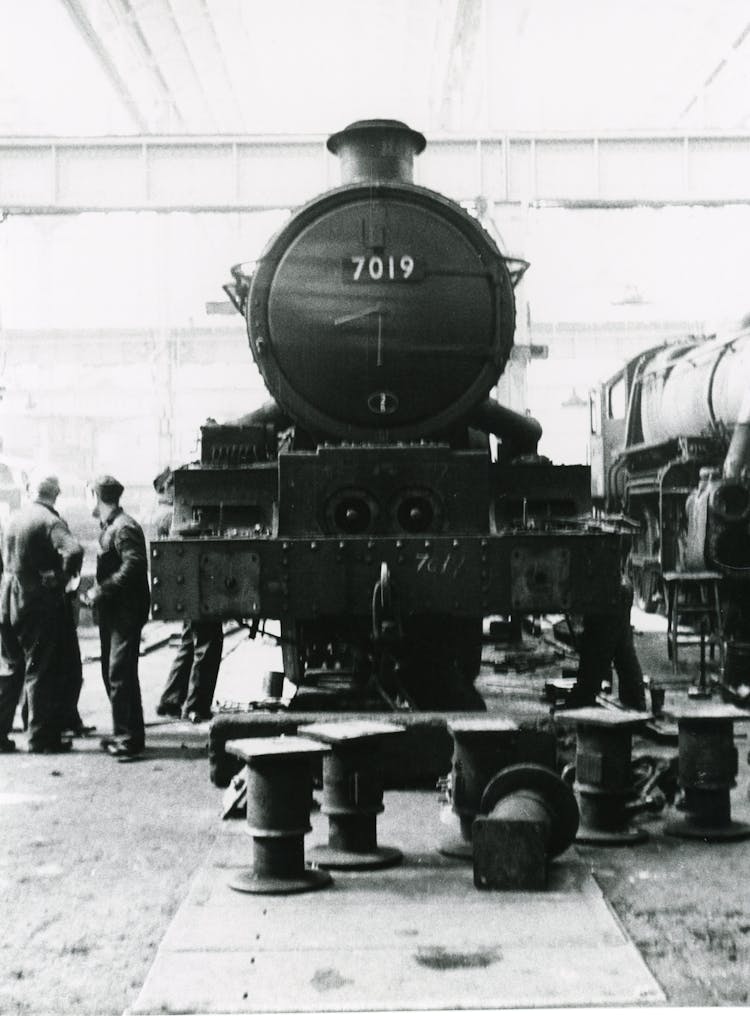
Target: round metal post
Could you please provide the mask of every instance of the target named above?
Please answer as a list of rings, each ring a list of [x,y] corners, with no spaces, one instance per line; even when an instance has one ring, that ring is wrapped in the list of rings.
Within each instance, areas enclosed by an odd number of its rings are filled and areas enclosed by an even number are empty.
[[[393,866],[401,862],[403,855],[397,848],[377,845],[377,815],[384,810],[380,752],[382,738],[403,734],[403,728],[392,724],[366,721],[349,721],[305,725],[299,729],[299,735],[322,742],[330,749],[323,759],[323,798],[321,810],[328,817],[329,829],[328,843],[313,847],[308,854],[320,868],[338,870],[371,870]]]
[[[556,713],[556,718],[575,723],[577,739],[574,788],[580,812],[580,823],[575,839],[577,843],[605,846],[631,844],[645,841],[649,835],[643,830],[630,824],[628,806],[634,795],[631,757],[633,731],[644,723],[643,714],[627,711],[612,711],[602,708],[591,707]]]
[[[688,689],[688,697],[692,699],[710,699],[712,694],[708,681],[706,669],[706,643],[710,636],[708,623],[705,617],[700,620],[700,641],[699,674],[697,681]],[[713,645],[711,651],[713,657]]]
[[[470,861],[473,857],[472,828],[474,820],[479,812],[483,793],[490,779],[515,759],[514,746],[519,727],[511,720],[501,717],[495,718],[481,717],[449,720],[446,726],[454,741],[451,775],[451,809],[444,812],[443,819],[445,824],[437,850],[444,855]]]
[[[271,738],[249,738],[227,742],[225,750],[246,762],[247,806],[247,828],[253,839],[253,862],[251,868],[236,873],[228,885],[238,891],[257,894],[286,894],[303,892],[321,888],[331,882],[331,876],[326,872],[305,866],[304,837],[310,830],[310,811],[312,799],[313,762],[328,750],[308,739],[292,736],[280,736]]]
[[[735,785],[738,768],[738,754],[734,744],[733,725],[734,721],[750,719],[748,714],[728,704],[695,703],[677,707],[670,711],[678,723],[678,779],[684,793],[684,806],[682,818],[671,820],[665,827],[665,832],[670,835],[713,842],[750,838],[750,826],[744,823],[733,821],[731,817],[730,792]]]
[[[750,643],[731,639],[726,645],[726,657],[723,678],[723,684],[731,690],[735,690],[740,686],[747,683],[747,676],[750,672]]]

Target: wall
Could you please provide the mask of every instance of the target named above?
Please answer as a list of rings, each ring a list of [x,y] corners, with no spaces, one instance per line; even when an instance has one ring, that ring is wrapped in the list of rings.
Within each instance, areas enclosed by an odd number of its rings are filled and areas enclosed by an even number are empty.
[[[146,483],[165,465],[187,461],[194,455],[198,428],[208,415],[225,420],[254,408],[266,395],[250,357],[241,319],[207,314],[207,303],[221,303],[231,264],[256,258],[269,235],[284,221],[285,213],[164,214],[146,212],[13,217],[0,224],[0,385],[4,387],[0,424],[6,453],[56,459],[77,476],[103,470],[122,473],[123,481]],[[741,316],[747,307],[744,268],[750,258],[750,211],[747,207],[636,209],[609,211],[495,207],[492,221],[509,253],[524,256],[533,263],[519,289],[518,342],[548,347],[547,359],[531,359],[526,372],[517,365],[501,383],[500,396],[519,409],[523,400],[546,427],[541,449],[558,462],[585,461],[587,454],[587,397],[590,386],[637,352],[670,336],[707,330]]]

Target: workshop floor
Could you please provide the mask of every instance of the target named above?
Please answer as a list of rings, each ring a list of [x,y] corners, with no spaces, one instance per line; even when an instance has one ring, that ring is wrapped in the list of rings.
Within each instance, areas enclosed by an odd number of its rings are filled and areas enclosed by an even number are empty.
[[[397,846],[404,852],[403,864],[383,871],[334,873],[332,885],[309,896],[272,897],[237,894],[226,883],[250,861],[250,841],[240,823],[225,823],[165,937],[132,1013],[209,1013],[317,1011],[418,1010],[664,1004],[664,995],[574,849],[554,863],[547,891],[530,893],[477,892],[473,887],[472,864],[444,857],[434,849],[442,833],[435,794],[425,791],[392,791],[385,794],[385,809],[378,822],[379,843]],[[313,814],[310,844],[327,842],[326,816]]]
[[[178,910],[190,897],[192,884],[229,832],[220,819],[221,793],[209,783],[205,749],[207,728],[176,722],[156,723],[154,708],[174,652],[165,645],[142,657],[141,672],[149,748],[142,761],[122,766],[99,751],[97,737],[109,729],[108,708],[95,660],[86,664],[82,711],[85,721],[99,726],[96,737],[76,742],[76,751],[69,756],[28,756],[22,751],[0,759],[0,884],[3,899],[0,944],[0,1012],[21,1014],[72,1013],[119,1013],[136,1004],[163,940]],[[629,848],[575,847],[570,854],[596,882],[671,1005],[709,1006],[746,1005],[750,980],[750,900],[745,877],[750,867],[750,841],[715,845],[671,839],[662,834],[663,816],[654,816],[643,823],[652,835],[646,844]],[[549,713],[539,699],[546,679],[570,664],[553,646],[532,644],[521,672],[495,670],[500,656],[489,650],[480,685],[492,709],[519,718]],[[635,636],[645,672],[667,687],[667,703],[682,700],[697,671],[697,653],[687,654],[682,672],[674,676],[666,660],[664,635],[657,619],[634,613],[635,628],[657,628]],[[732,798],[733,817],[750,821],[746,727],[736,725],[740,772]],[[634,750],[671,753],[675,747],[638,741]],[[608,964],[605,941],[599,958],[588,959],[599,975]],[[95,641],[84,636],[81,648],[93,656]],[[235,699],[237,686],[220,689],[218,695]],[[232,675],[231,654],[226,662],[227,686]],[[248,997],[247,1012],[259,1011]],[[227,639],[230,651],[240,635]],[[14,734],[21,750],[26,739]]]

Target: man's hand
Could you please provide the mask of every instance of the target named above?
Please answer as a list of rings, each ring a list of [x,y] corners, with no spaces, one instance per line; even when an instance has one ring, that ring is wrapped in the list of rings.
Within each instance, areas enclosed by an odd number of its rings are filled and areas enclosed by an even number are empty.
[[[92,607],[96,605],[101,598],[102,594],[100,586],[98,584],[94,583],[80,599],[81,605],[88,607]]]

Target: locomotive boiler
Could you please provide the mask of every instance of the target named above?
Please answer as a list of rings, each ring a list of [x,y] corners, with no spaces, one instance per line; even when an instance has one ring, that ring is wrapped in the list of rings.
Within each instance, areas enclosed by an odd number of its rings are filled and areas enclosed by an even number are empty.
[[[272,400],[232,424],[207,423],[201,430],[201,462],[175,471],[175,512],[171,536],[152,545],[153,614],[162,619],[246,618],[255,626],[267,619],[279,620],[286,676],[309,698],[420,708],[482,708],[473,684],[480,660],[484,616],[612,609],[619,576],[619,538],[573,518],[581,508],[581,469],[553,466],[536,453],[542,429],[534,419],[504,407],[489,396],[512,352],[515,318],[514,285],[527,265],[504,255],[478,221],[456,203],[413,182],[413,163],[426,138],[397,120],[358,121],[328,139],[328,148],[341,162],[342,184],[293,213],[253,266],[236,266],[226,290],[246,321],[250,347]]]
[[[725,676],[728,688],[750,683],[747,671],[750,661],[750,331],[746,326],[734,334],[702,340],[693,338],[651,349],[635,358],[592,394],[592,492],[595,504],[608,512],[623,512],[638,523],[627,564],[640,606],[651,611],[663,602],[662,577],[665,572],[715,571],[721,574],[726,661]]]

